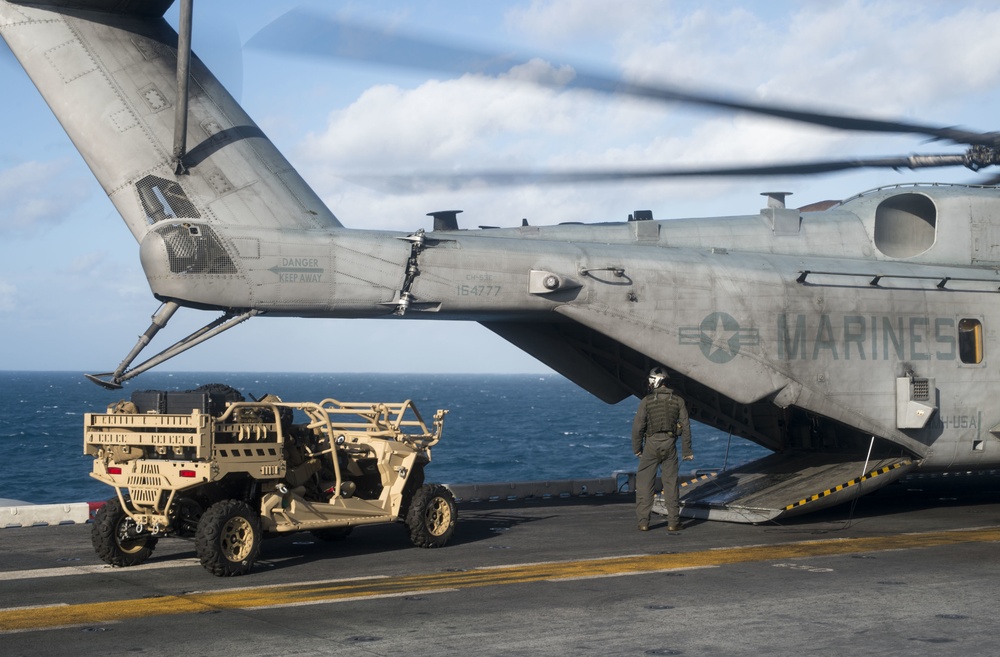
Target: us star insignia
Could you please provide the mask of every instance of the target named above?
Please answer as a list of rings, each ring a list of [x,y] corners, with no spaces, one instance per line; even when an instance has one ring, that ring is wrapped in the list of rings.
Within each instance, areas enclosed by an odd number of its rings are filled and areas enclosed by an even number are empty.
[[[742,328],[736,319],[724,312],[713,312],[705,317],[698,327],[682,327],[679,332],[679,345],[699,345],[704,356],[712,362],[722,364],[731,361],[743,347],[757,346],[760,341],[758,328]]]

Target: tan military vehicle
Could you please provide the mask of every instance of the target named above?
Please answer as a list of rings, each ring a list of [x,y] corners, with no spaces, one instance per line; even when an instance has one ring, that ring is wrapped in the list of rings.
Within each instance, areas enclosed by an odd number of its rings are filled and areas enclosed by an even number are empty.
[[[102,560],[114,566],[135,566],[147,560],[160,537],[193,537],[200,563],[217,577],[247,574],[259,557],[262,536],[308,530],[323,541],[344,538],[355,526],[403,521],[415,546],[440,547],[453,535],[457,514],[453,495],[444,485],[424,485],[424,466],[431,461],[431,447],[440,440],[445,412],[438,409],[429,428],[412,403],[343,403],[330,398],[318,403],[287,403],[271,395],[249,402],[229,386],[211,385],[191,391],[138,391],[103,414],[85,414],[85,453],[95,457],[91,476],[114,487],[117,493],[97,512],[92,531],[93,546]]]

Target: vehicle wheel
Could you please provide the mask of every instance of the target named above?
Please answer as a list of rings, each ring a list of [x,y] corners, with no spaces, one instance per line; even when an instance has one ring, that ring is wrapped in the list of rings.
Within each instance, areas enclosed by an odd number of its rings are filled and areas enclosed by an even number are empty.
[[[409,530],[412,543],[419,547],[431,548],[444,546],[453,535],[457,517],[457,510],[453,495],[447,488],[439,484],[428,484],[420,488],[414,495],[407,512],[405,522]]]
[[[262,536],[258,514],[247,503],[237,500],[225,500],[213,504],[202,516],[198,524],[195,540],[196,552],[203,567],[216,576],[223,577],[243,575],[250,571],[259,555]]]
[[[353,530],[353,526],[344,526],[342,527],[337,527],[312,530],[311,533],[316,539],[329,542],[338,541],[342,540],[349,536]]]
[[[158,539],[148,536],[134,537],[136,522],[125,513],[117,497],[108,500],[96,513],[91,533],[92,543],[96,553],[105,563],[118,567],[126,567],[139,565],[148,559],[156,545]]]

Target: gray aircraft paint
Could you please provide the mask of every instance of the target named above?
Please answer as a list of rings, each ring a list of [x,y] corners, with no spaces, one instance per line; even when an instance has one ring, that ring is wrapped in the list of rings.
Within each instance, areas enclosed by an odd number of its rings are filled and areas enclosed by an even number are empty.
[[[940,185],[892,187],[867,192],[818,213],[771,207],[746,216],[494,229],[398,232],[345,229],[205,66],[195,59],[192,71],[186,175],[175,175],[171,151],[176,83],[176,33],[159,17],[138,20],[110,14],[100,23],[42,8],[0,1],[0,32],[67,131],[139,244],[141,263],[155,298],[189,308],[302,317],[368,317],[478,321],[609,403],[640,394],[650,365],[666,364],[696,419],[776,449],[835,449],[862,453],[872,435],[921,459],[925,469],[973,468],[1000,465],[992,353],[996,346],[1000,197],[995,189]],[[934,417],[919,429],[898,428],[896,386],[906,376],[934,381]],[[958,358],[957,326],[964,318],[981,322],[984,358],[976,364]]]

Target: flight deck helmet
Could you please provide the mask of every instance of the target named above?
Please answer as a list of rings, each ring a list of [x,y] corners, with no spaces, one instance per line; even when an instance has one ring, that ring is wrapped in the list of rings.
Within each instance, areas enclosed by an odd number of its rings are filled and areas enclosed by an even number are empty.
[[[665,383],[668,378],[667,372],[665,368],[658,366],[651,369],[649,373],[648,381],[650,389],[654,389],[665,384]]]

